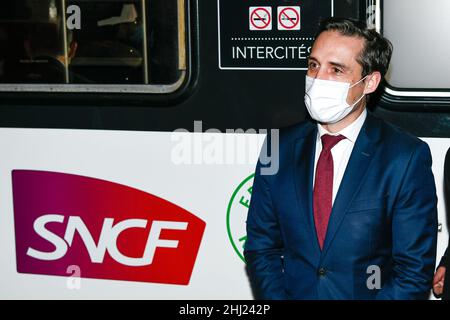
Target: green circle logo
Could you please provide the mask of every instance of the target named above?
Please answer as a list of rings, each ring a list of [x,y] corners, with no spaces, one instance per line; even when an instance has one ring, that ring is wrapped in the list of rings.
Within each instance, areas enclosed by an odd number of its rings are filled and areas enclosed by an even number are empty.
[[[254,173],[243,180],[235,190],[228,204],[226,220],[228,236],[234,250],[241,259],[245,262],[245,259],[243,253],[245,243],[247,238],[246,233],[246,220],[249,207],[253,184]]]

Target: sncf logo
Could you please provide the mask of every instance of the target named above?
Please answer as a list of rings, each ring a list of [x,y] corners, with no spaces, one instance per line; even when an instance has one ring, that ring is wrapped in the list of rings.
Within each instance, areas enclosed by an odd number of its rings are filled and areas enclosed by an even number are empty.
[[[53,172],[22,170],[14,170],[12,174],[16,241],[17,271],[23,273],[54,275],[66,276],[67,267],[74,264],[80,266],[82,277],[93,278],[162,283],[187,285],[191,276],[205,227],[205,222],[183,209],[163,199],[136,189],[110,182],[92,178]]]
[[[40,260],[58,260],[65,256],[72,242],[77,231],[86,248],[92,263],[103,263],[106,250],[115,261],[127,266],[143,266],[152,264],[156,247],[178,248],[178,240],[161,240],[159,237],[162,229],[182,230],[186,230],[188,224],[184,222],[158,221],[153,221],[142,258],[133,258],[126,256],[119,251],[117,244],[117,237],[124,231],[131,228],[146,228],[147,224],[147,220],[141,219],[131,219],[125,220],[114,225],[114,219],[109,218],[105,219],[100,233],[100,237],[97,245],[86,226],[80,217],[69,217],[64,237],[63,239],[45,228],[45,225],[50,222],[63,223],[65,218],[63,215],[45,215],[35,220],[34,227],[35,232],[40,236],[53,244],[57,248],[51,252],[43,252],[30,247],[27,251],[27,255]]]

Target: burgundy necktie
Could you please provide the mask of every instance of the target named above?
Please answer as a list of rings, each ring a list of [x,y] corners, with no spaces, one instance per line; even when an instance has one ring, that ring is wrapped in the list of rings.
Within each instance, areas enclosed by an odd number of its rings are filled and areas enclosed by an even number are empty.
[[[346,138],[341,135],[334,136],[326,134],[321,137],[322,143],[322,150],[317,163],[316,169],[315,182],[313,194],[313,202],[314,218],[318,240],[319,240],[320,248],[322,249],[332,208],[333,176],[334,176],[333,161],[331,150],[338,142]]]

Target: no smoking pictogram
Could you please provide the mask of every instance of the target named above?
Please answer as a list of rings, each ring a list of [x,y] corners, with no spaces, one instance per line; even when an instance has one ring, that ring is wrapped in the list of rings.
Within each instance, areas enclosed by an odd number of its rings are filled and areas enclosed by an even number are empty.
[[[300,30],[300,7],[298,6],[282,6],[278,7],[278,30]]]
[[[249,22],[250,30],[272,30],[272,8],[270,7],[250,7],[249,10]]]

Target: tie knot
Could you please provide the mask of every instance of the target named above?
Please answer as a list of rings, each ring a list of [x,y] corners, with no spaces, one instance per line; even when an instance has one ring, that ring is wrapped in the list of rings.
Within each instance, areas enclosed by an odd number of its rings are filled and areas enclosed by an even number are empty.
[[[339,135],[335,136],[327,134],[325,134],[321,136],[322,144],[322,148],[327,151],[332,149],[338,142],[346,138],[342,135]]]

